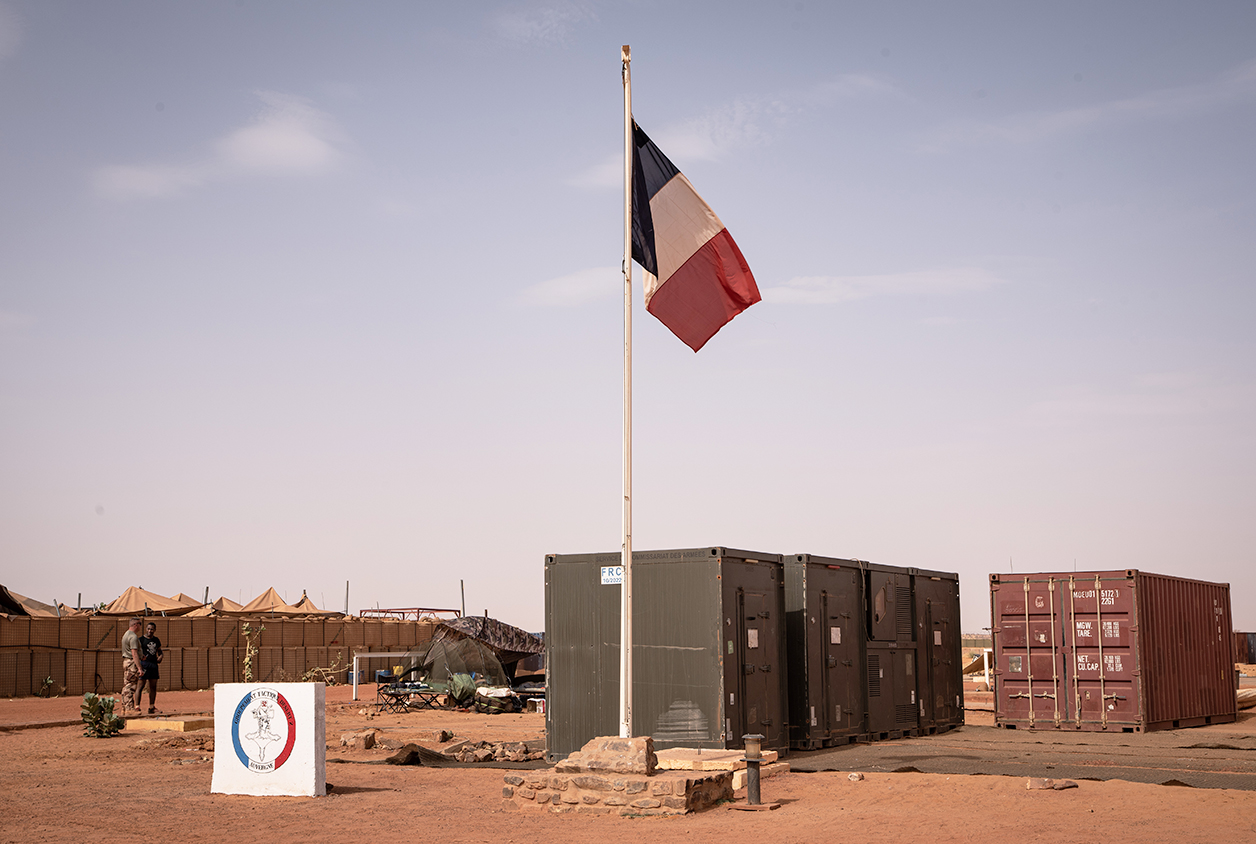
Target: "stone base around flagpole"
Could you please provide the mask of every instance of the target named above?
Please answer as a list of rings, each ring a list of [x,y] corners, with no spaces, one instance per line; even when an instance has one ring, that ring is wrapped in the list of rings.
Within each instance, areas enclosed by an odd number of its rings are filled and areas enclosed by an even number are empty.
[[[506,774],[502,794],[504,808],[555,813],[570,812],[632,816],[688,814],[732,800],[732,771],[657,771],[657,761],[651,738],[602,737],[593,740],[552,769]]]

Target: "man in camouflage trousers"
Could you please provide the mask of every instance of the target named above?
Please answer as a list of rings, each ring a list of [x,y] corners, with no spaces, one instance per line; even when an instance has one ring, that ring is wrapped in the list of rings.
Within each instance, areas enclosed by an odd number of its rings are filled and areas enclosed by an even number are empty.
[[[127,632],[122,636],[123,674],[123,686],[121,694],[123,711],[124,715],[132,711],[138,715],[140,704],[139,695],[142,672],[140,653],[139,631],[142,621],[138,618],[131,618]]]

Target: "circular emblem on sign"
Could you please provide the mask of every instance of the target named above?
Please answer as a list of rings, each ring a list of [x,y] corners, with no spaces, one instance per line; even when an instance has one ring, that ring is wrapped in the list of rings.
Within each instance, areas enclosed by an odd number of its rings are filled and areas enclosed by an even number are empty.
[[[283,695],[274,689],[258,688],[246,694],[236,706],[232,720],[232,738],[235,752],[242,765],[255,773],[270,773],[283,766],[290,756],[296,737],[296,723],[292,707]]]

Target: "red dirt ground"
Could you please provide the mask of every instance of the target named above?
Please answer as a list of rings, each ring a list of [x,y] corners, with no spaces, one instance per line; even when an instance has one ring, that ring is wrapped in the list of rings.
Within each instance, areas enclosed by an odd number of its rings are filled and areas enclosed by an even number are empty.
[[[108,740],[83,738],[80,726],[25,726],[77,722],[79,699],[0,699],[0,842],[81,842],[87,840],[215,841],[260,839],[275,844],[294,844],[343,838],[364,842],[572,842],[610,844],[643,840],[813,842],[1052,842],[1155,843],[1164,842],[1256,842],[1256,792],[1179,788],[1114,781],[1084,782],[1067,791],[1028,791],[1022,778],[869,773],[862,782],[850,782],[845,773],[789,774],[762,781],[763,798],[783,804],[774,812],[731,812],[722,807],[685,817],[657,818],[522,814],[502,806],[503,770],[411,767],[359,764],[383,759],[389,750],[350,751],[338,746],[341,733],[373,726],[383,738],[406,741],[422,731],[444,728],[463,738],[499,741],[541,737],[544,716],[529,714],[495,716],[439,711],[370,717],[359,713],[365,704],[351,702],[346,686],[327,689],[328,780],[334,790],[325,798],[262,798],[210,794],[212,730],[186,734],[126,732]],[[168,714],[208,713],[212,707],[211,691],[161,694],[158,705]],[[971,723],[989,723],[989,715],[969,713]]]

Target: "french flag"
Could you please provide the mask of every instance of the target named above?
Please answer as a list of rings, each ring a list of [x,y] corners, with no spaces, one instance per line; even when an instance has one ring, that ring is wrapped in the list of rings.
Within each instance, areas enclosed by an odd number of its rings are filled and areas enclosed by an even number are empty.
[[[632,256],[645,270],[645,301],[648,310],[696,353],[719,329],[761,298],[751,271],[727,229],[686,178],[633,121],[635,155],[633,161]]]

